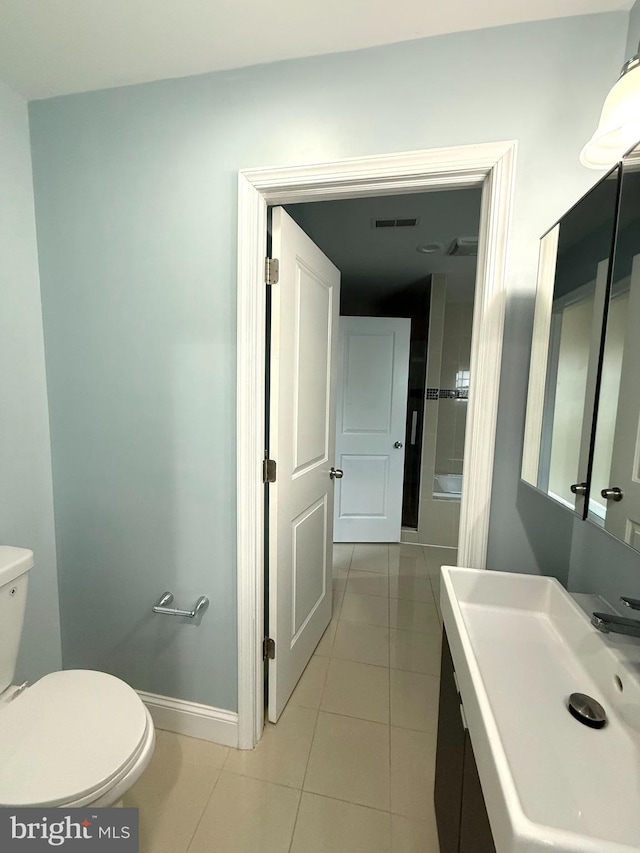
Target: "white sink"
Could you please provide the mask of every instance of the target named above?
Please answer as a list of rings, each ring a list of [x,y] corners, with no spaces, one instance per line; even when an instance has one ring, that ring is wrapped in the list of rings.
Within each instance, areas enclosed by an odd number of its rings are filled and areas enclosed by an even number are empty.
[[[604,635],[592,627],[586,614],[554,578],[450,567],[442,567],[441,606],[497,853],[628,853],[640,851],[640,641],[618,635]],[[589,728],[574,718],[567,709],[567,699],[572,692],[588,693],[605,707],[609,723],[602,729]]]

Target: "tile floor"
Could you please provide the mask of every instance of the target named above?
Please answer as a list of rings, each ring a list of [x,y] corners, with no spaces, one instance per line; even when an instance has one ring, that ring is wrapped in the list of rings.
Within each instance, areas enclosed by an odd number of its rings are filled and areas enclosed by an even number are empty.
[[[334,552],[334,616],[277,725],[267,724],[262,741],[254,751],[240,751],[159,730],[156,751],[149,768],[125,799],[125,805],[140,807],[142,853],[439,853],[432,803],[438,698],[441,625],[438,606],[439,565],[455,563],[454,550],[410,545],[339,545]]]

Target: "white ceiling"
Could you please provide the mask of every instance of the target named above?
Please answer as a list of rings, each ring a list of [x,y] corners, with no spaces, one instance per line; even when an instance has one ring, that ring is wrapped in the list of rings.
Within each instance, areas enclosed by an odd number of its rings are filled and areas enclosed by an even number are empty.
[[[430,2],[423,0],[299,0],[53,0],[0,0],[0,79],[25,98],[32,99],[208,72],[292,58],[364,48],[441,34],[521,22],[631,8],[634,0],[466,0]]]

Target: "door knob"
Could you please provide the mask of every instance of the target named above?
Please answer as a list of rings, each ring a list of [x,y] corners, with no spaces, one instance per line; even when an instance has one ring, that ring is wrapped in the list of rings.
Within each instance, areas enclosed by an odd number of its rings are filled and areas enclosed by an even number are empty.
[[[330,470],[329,475],[331,479],[343,479],[344,473],[342,469],[332,467]]]
[[[612,500],[617,502],[623,500],[623,494],[622,490],[618,487],[612,487],[610,488],[606,488],[601,491],[601,496],[607,500]]]
[[[399,441],[396,441],[394,444],[394,448],[399,449],[403,447],[403,443]]]
[[[586,494],[587,490],[587,482],[573,484],[569,487],[571,492],[576,495],[582,495]]]

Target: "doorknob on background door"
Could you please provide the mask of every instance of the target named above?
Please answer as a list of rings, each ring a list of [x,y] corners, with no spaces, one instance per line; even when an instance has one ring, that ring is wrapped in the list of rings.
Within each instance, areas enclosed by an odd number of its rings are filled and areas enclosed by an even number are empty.
[[[396,441],[394,444],[394,448],[399,449],[400,449],[403,447],[403,443],[399,441]]]
[[[344,475],[343,469],[337,469],[333,467],[330,470],[329,475],[332,480],[335,479],[342,479]]]
[[[619,487],[609,487],[601,490],[601,495],[604,499],[608,500],[612,500],[618,502],[622,500],[624,495],[622,491]]]

